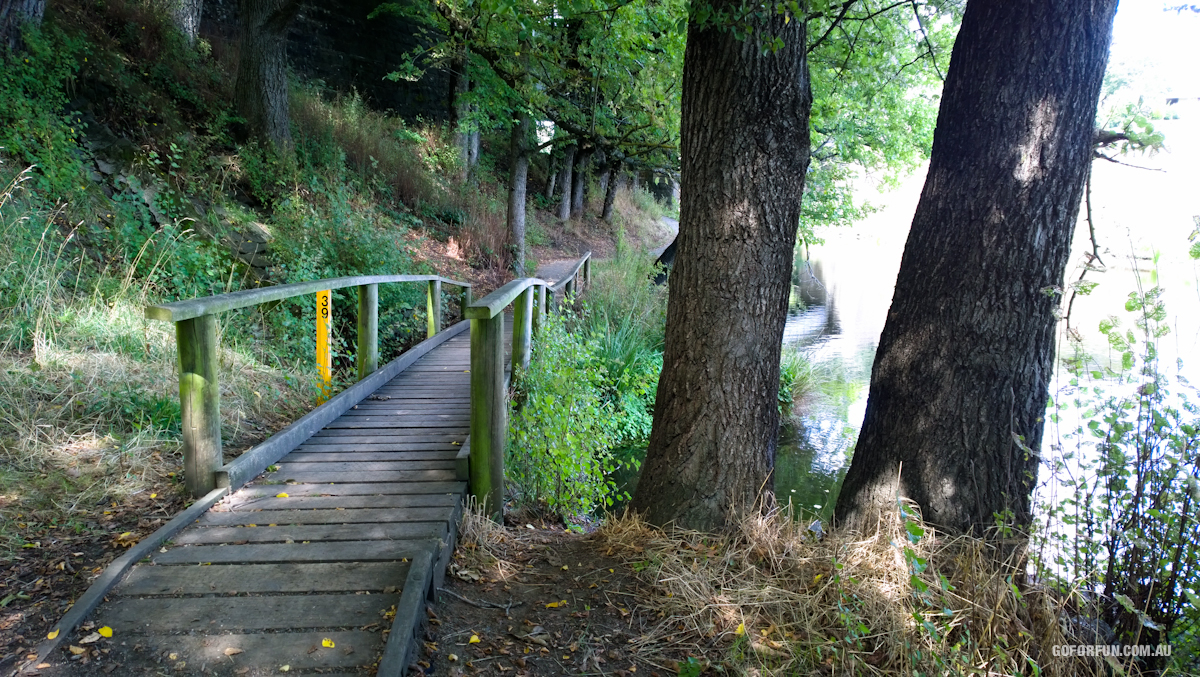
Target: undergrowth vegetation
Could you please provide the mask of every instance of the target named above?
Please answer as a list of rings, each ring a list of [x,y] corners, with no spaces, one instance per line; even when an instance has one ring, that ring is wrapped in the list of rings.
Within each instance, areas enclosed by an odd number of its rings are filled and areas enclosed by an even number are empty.
[[[518,375],[506,465],[517,489],[517,503],[545,510],[569,520],[597,514],[627,495],[615,477],[620,470],[636,470],[641,462],[636,450],[643,448],[649,436],[658,377],[661,370],[665,290],[648,284],[653,272],[645,252],[635,251],[621,238],[614,259],[596,264],[595,282],[576,306],[546,317],[534,344],[534,354],[528,370]]]

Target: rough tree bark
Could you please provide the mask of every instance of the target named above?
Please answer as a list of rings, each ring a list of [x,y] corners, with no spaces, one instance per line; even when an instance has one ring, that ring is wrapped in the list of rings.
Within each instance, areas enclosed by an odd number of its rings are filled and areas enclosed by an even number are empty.
[[[620,187],[621,168],[622,164],[621,159],[614,159],[610,165],[605,175],[607,179],[605,187],[605,194],[601,217],[605,223],[612,223],[613,213],[613,208],[616,194]]]
[[[515,277],[526,276],[525,266],[526,204],[530,144],[529,140],[533,122],[528,114],[521,114],[513,125],[510,143],[510,166],[508,200],[507,221],[511,249],[514,257],[513,266]]]
[[[652,435],[632,506],[653,523],[708,530],[723,528],[762,499],[770,502],[779,418],[777,400],[782,335],[787,308],[791,265],[809,153],[809,115],[812,101],[807,66],[804,22],[773,14],[745,41],[718,27],[689,24],[683,79],[682,112],[682,174],[689,183],[683,197],[676,264],[670,282],[664,365],[657,393]],[[761,41],[779,35],[784,46],[764,54]],[[737,0],[717,0],[712,13],[738,9]]]
[[[970,1],[967,5],[943,92],[928,175],[905,248],[892,303],[876,355],[863,429],[835,510],[839,521],[852,527],[870,525],[882,509],[894,508],[897,494],[919,504],[927,521],[956,532],[982,532],[1001,513],[1018,525],[1029,525],[1037,465],[1036,451],[1040,446],[1054,356],[1056,315],[1071,240],[1089,162],[1095,109],[1105,68],[1117,0],[1015,0],[1007,2]]]
[[[453,59],[450,70],[449,109],[451,117],[451,128],[455,130],[454,135],[455,146],[458,152],[461,170],[460,175],[460,180],[466,180],[469,167],[469,147],[470,133],[464,130],[463,125],[469,111],[463,95],[469,91],[469,79],[466,72],[466,56]]]
[[[6,48],[15,52],[23,47],[21,35],[21,27],[27,23],[38,27],[42,20],[46,4],[45,0],[0,0],[0,50]]]
[[[176,27],[184,37],[189,46],[194,46],[198,36],[202,16],[203,0],[171,0],[168,7],[173,21]]]
[[[571,190],[570,217],[583,217],[584,191],[588,173],[587,169],[594,151],[590,149],[584,149],[577,152],[574,158],[574,166],[572,175]]]
[[[291,148],[289,121],[286,46],[288,26],[301,6],[299,0],[239,0],[239,10],[241,21],[241,44],[234,96],[235,109],[245,119],[251,137],[268,141],[278,149],[287,150]]]
[[[552,149],[547,164],[547,178],[544,195],[547,201],[552,200],[555,194],[555,190],[558,172],[559,172],[558,161]]]
[[[571,215],[572,173],[577,147],[573,144],[566,148],[563,159],[563,166],[562,175],[559,180],[560,186],[560,202],[558,216],[560,221],[568,221]]]

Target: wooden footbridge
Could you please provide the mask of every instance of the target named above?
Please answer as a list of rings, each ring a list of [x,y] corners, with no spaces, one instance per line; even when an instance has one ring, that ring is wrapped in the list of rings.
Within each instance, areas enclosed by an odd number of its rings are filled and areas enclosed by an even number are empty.
[[[424,616],[424,603],[439,586],[453,548],[465,498],[472,494],[493,516],[502,513],[507,377],[504,363],[526,365],[541,316],[590,280],[590,254],[555,284],[535,278],[518,279],[473,303],[468,284],[433,276],[382,276],[333,279],[244,291],[147,308],[148,318],[175,322],[177,331],[186,485],[197,501],[115,561],[57,624],[26,669],[63,656],[53,651],[65,642],[76,643],[79,626],[111,629],[114,637],[177,674],[355,674],[404,675]],[[321,360],[321,314],[331,289],[358,288],[358,382],[226,466],[221,453],[216,313],[317,293],[318,356]],[[378,284],[415,282],[427,285],[428,339],[381,368],[377,364]],[[462,321],[443,329],[441,287],[459,286]]]

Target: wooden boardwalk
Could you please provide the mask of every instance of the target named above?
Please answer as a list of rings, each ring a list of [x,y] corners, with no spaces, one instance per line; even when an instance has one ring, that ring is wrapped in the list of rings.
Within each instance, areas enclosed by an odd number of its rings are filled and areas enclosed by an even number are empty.
[[[470,425],[470,337],[465,330],[439,345],[282,458],[258,479],[229,495],[132,570],[89,617],[97,627],[108,625],[116,637],[177,674],[278,674],[284,665],[290,674],[405,673],[413,636],[424,617],[424,601],[440,582],[453,546],[467,486],[463,451]]]

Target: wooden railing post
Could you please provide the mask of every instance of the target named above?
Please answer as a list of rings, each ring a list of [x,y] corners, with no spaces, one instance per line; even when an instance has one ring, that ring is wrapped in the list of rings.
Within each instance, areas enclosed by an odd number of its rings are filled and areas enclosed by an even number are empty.
[[[585,288],[590,288],[592,279],[591,278],[591,260],[589,256],[583,263],[583,280]]]
[[[187,490],[194,497],[200,497],[215,488],[215,471],[223,465],[218,379],[218,354],[216,320],[213,315],[203,315],[176,322],[184,463],[184,479]]]
[[[547,285],[537,285],[535,293],[531,323],[532,332],[536,335],[540,332],[543,317],[546,311],[546,303]]]
[[[514,305],[512,333],[511,363],[514,371],[518,368],[527,368],[530,362],[531,352],[532,327],[534,304],[534,286],[529,286],[514,299]]]
[[[503,312],[489,319],[471,319],[470,383],[471,387],[470,460],[470,491],[489,517],[500,520],[503,516],[504,470],[504,455],[507,431],[503,360]]]
[[[472,288],[468,286],[460,287],[460,320],[464,320],[468,318],[466,316],[467,308],[472,300]]]
[[[358,377],[361,380],[378,369],[378,284],[367,284],[358,287],[357,350]]]
[[[441,280],[430,280],[428,284],[427,299],[428,337],[432,337],[441,331]]]

